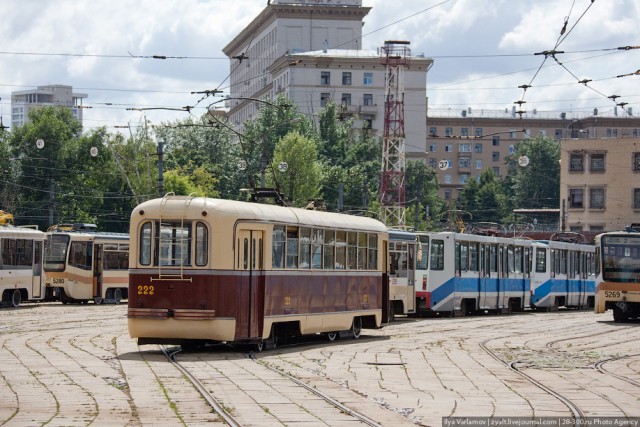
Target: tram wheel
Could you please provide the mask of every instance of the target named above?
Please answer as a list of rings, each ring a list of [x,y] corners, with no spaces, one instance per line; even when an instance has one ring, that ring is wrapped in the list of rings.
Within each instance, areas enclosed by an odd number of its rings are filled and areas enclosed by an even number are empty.
[[[324,335],[327,337],[328,341],[332,342],[335,341],[338,335],[338,333],[336,332],[329,332]]]
[[[254,346],[255,351],[258,352],[262,352],[265,348],[265,341],[263,340],[259,340],[261,341],[256,342]]]
[[[362,328],[362,323],[361,318],[357,317],[353,319],[351,330],[351,331],[355,339],[358,339],[360,336]]]
[[[12,307],[16,308],[20,305],[22,296],[20,291],[16,289],[12,294],[11,297],[10,303]]]
[[[120,304],[122,299],[122,290],[119,288],[117,288],[113,290],[113,299],[115,304]]]
[[[95,297],[94,300],[94,304],[98,305],[103,304],[104,301],[102,297]]]
[[[613,310],[613,316],[614,322],[621,322],[625,321],[629,319],[629,315],[624,312],[620,307],[614,305]]]

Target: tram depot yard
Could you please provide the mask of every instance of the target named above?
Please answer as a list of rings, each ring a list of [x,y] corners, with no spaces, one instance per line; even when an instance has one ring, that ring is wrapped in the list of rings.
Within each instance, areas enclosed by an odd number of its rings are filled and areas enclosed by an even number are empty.
[[[601,316],[590,311],[562,310],[550,313],[526,312],[518,314],[435,319],[403,318],[378,330],[365,330],[359,340],[304,339],[256,354],[249,349],[212,346],[203,350],[179,352],[176,357],[241,425],[339,425],[363,423],[301,387],[303,383],[370,419],[374,425],[533,425],[574,425],[636,425],[640,413],[640,321],[614,322],[609,312]],[[64,305],[57,303],[25,303],[18,308],[0,309],[0,424],[16,426],[51,425],[200,425],[222,421],[191,383],[165,358],[159,345],[138,346],[127,332],[126,305]]]

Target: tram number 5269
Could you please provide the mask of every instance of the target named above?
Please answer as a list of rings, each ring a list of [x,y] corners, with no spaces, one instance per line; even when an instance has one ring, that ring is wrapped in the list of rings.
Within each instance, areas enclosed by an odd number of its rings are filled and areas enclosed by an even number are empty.
[[[605,291],[605,298],[620,298],[621,296],[621,292],[619,291],[607,291],[609,290]]]
[[[140,295],[154,295],[154,290],[155,290],[153,285],[139,285],[137,288],[137,294]]]

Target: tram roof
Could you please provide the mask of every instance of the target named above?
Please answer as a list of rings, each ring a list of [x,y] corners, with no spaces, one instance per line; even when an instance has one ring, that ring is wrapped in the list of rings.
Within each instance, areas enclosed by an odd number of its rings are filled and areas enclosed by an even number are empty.
[[[40,239],[44,240],[45,236],[44,232],[33,228],[20,227],[10,226],[0,226],[0,237],[26,238],[25,237]]]
[[[155,199],[144,202],[136,207],[132,212],[132,219],[141,216],[141,211],[146,212],[145,218],[180,218],[186,215],[191,218],[209,218],[205,215],[214,215],[238,221],[243,220],[251,220],[282,223],[304,226],[328,227],[359,230],[374,232],[387,232],[387,227],[381,222],[372,218],[336,213],[273,205],[221,199],[180,196],[166,196],[161,199]]]

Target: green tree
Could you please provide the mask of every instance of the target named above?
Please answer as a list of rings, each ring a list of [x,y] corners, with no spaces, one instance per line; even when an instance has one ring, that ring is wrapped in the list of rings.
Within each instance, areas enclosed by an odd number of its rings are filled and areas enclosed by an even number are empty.
[[[514,205],[519,208],[539,208],[546,207],[559,208],[560,188],[560,145],[557,141],[542,136],[520,142],[516,147],[515,153],[506,159],[509,169],[509,176],[514,197]],[[521,166],[518,161],[522,156],[526,156],[528,160],[527,166]]]
[[[491,169],[485,169],[480,176],[479,183],[471,179],[460,193],[458,200],[458,206],[463,210],[471,214],[473,222],[495,222],[500,223],[507,219],[511,211],[511,203],[506,195],[501,181],[497,179]]]
[[[269,178],[270,184],[283,190],[295,206],[305,206],[309,200],[315,199],[319,190],[318,186],[321,176],[321,167],[317,160],[317,149],[313,140],[293,131],[288,134],[276,144],[272,166],[273,170],[278,170],[279,162],[287,162],[287,170],[283,173],[278,172],[274,174],[278,182],[274,182],[273,174]]]
[[[335,165],[345,165],[349,160],[347,155],[349,147],[352,143],[352,130],[353,120],[344,120],[339,108],[331,99],[324,108],[319,112],[319,135],[320,139],[319,150],[319,156],[326,164]]]
[[[153,127],[157,140],[164,143],[164,164],[166,170],[175,170],[182,174],[186,174],[200,188],[199,192],[203,194],[215,195],[228,199],[240,199],[240,188],[246,185],[246,174],[238,168],[238,162],[242,158],[239,144],[229,125],[222,121],[208,121],[209,116],[205,115],[202,119],[198,120],[191,118],[174,122],[164,123]],[[212,186],[207,188],[202,186]]]
[[[17,164],[18,170],[14,181],[20,190],[14,213],[17,223],[34,223],[44,229],[57,220],[54,212],[61,207],[58,203],[57,193],[64,190],[70,179],[77,178],[78,174],[77,166],[73,161],[76,148],[75,142],[81,134],[82,126],[68,108],[49,106],[30,111],[29,116],[30,121],[23,126],[13,130],[9,139],[11,150],[11,156]]]

